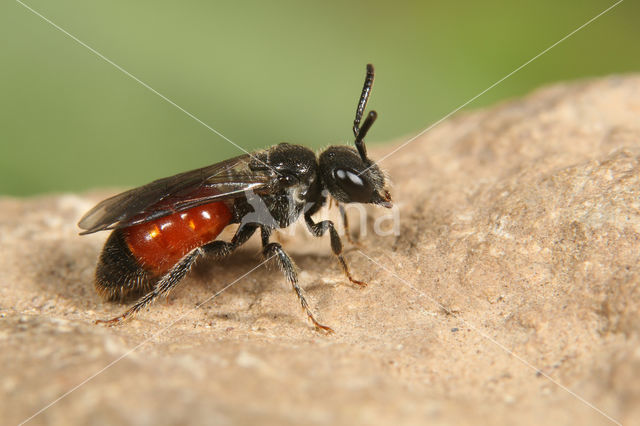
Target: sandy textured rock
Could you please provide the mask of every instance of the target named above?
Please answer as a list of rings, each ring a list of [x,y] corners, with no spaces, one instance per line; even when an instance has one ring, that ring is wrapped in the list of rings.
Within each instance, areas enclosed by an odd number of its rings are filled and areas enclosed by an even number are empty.
[[[93,320],[120,313],[125,306],[101,302],[91,285],[96,258],[107,234],[78,237],[75,224],[83,212],[108,193],[53,196],[24,200],[0,199],[0,378],[0,412],[7,423],[19,423],[67,392],[72,392],[34,418],[30,424],[141,424],[336,424],[406,424],[513,423],[640,423],[640,77],[613,77],[596,81],[546,88],[520,100],[450,119],[381,163],[395,182],[393,194],[400,211],[400,236],[377,236],[369,226],[362,248],[345,254],[355,274],[371,283],[364,291],[347,285],[327,248],[328,240],[315,241],[300,232],[279,237],[300,266],[302,283],[319,318],[337,331],[331,337],[318,334],[309,326],[278,270],[257,269],[211,302],[195,307],[260,262],[255,241],[224,262],[202,261],[167,303],[160,302],[128,324],[111,328],[93,325]],[[372,153],[378,159],[395,147]]]

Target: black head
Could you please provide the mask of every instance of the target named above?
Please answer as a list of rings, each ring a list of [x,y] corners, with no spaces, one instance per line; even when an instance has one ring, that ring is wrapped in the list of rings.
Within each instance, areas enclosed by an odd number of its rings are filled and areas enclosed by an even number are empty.
[[[386,187],[384,174],[377,165],[370,160],[363,161],[355,149],[345,146],[331,146],[321,154],[319,160],[319,170],[322,181],[333,198],[342,203],[369,203],[381,205],[388,208],[392,206],[390,193]]]
[[[356,149],[344,146],[331,146],[322,153],[319,158],[319,173],[326,188],[337,201],[344,203],[369,203],[381,205],[388,208],[392,207],[390,194],[386,186],[384,174],[376,164],[367,157],[366,148],[364,138],[378,116],[374,110],[370,112],[360,128],[360,122],[373,84],[374,72],[373,67],[370,63],[367,67],[367,73],[360,100],[358,104],[353,128]]]
[[[367,73],[356,111],[356,118],[353,123],[353,134],[356,138],[355,143],[356,149],[345,146],[331,146],[319,156],[319,170],[322,181],[333,198],[343,203],[365,203],[378,204],[385,207],[391,207],[391,195],[386,187],[384,174],[376,164],[367,157],[367,149],[364,143],[364,138],[378,116],[375,111],[370,111],[361,128],[360,121],[367,104],[373,83],[373,65],[369,64],[367,68]]]

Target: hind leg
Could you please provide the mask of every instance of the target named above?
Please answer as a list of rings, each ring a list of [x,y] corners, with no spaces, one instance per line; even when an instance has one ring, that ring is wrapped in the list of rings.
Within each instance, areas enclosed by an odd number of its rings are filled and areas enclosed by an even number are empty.
[[[107,320],[97,320],[96,323],[104,323],[109,325],[113,325],[123,321],[134,315],[139,311],[152,303],[159,297],[168,295],[184,277],[195,263],[195,262],[203,253],[201,247],[193,250],[180,260],[170,271],[157,281],[152,291],[142,297],[130,308],[120,316]]]
[[[257,228],[253,226],[245,226],[238,229],[231,242],[215,241],[204,246],[194,249],[186,255],[164,275],[156,282],[152,290],[139,299],[135,304],[120,316],[107,320],[97,320],[96,323],[104,323],[110,325],[116,324],[125,320],[151,304],[159,297],[168,295],[179,283],[186,275],[200,256],[207,255],[214,255],[219,257],[223,257],[228,255],[239,246],[246,242],[251,236]]]

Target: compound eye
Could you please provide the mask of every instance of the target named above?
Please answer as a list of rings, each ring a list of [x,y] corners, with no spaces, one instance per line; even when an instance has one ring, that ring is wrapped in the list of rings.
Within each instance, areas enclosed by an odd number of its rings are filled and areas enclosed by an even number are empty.
[[[333,176],[337,184],[348,196],[351,202],[367,203],[372,201],[373,189],[370,183],[361,176],[360,176],[354,171],[346,169],[334,169]]]

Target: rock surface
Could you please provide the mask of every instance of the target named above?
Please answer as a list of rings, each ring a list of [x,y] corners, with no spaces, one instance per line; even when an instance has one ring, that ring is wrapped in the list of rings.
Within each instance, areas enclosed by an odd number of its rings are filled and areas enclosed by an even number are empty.
[[[373,209],[361,246],[345,253],[354,275],[370,283],[363,291],[347,284],[329,252],[327,237],[315,242],[300,228],[279,237],[300,268],[302,284],[319,319],[337,332],[327,337],[312,330],[278,270],[259,267],[211,301],[195,307],[260,263],[256,240],[225,261],[202,261],[173,295],[124,325],[109,328],[92,324],[94,320],[122,313],[124,305],[101,302],[92,287],[95,262],[107,233],[78,237],[75,223],[86,210],[109,193],[51,196],[23,200],[0,198],[0,412],[5,424],[22,422],[43,409],[29,424],[393,424],[474,424],[478,421],[495,424],[580,424],[640,423],[640,77],[628,76],[546,88],[520,100],[452,118],[401,149],[381,163],[394,181],[393,196],[399,210],[399,235],[377,236],[372,226],[376,215],[388,213]],[[371,154],[379,159],[399,144]]]

